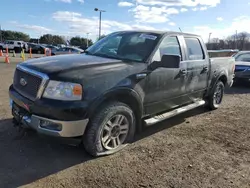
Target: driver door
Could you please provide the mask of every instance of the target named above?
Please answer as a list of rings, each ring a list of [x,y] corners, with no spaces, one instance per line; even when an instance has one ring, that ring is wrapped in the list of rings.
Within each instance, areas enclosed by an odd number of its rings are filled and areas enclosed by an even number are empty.
[[[166,111],[170,109],[175,108],[188,102],[188,97],[186,94],[186,88],[185,84],[186,78],[186,69],[187,69],[185,61],[181,61],[180,68],[158,68],[150,72],[148,76],[147,85],[147,89],[145,99],[145,108],[146,114],[155,114],[161,112]],[[182,60],[184,55],[181,50],[180,39],[178,36],[166,36],[162,41],[159,46],[153,57],[151,62],[157,61],[161,61],[162,54],[169,55],[180,55]]]

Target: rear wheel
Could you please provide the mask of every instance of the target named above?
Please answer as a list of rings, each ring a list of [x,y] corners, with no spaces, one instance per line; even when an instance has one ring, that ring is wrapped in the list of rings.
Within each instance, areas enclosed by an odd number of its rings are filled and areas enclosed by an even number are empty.
[[[213,110],[217,109],[221,105],[224,94],[224,85],[222,81],[218,81],[215,85],[215,86],[212,91],[207,101],[209,109]]]
[[[116,152],[122,149],[127,143],[131,142],[134,136],[135,130],[135,117],[133,112],[130,107],[123,103],[117,102],[113,102],[105,106],[91,119],[86,132],[84,136],[83,143],[85,148],[87,152],[94,156],[108,155]]]
[[[21,52],[21,48],[17,47],[15,47],[14,50],[15,53],[20,53]]]

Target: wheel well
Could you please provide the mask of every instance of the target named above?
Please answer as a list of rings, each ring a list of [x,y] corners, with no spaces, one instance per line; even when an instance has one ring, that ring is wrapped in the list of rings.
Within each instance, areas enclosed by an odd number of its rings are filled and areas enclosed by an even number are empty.
[[[114,101],[118,101],[128,105],[133,111],[135,115],[136,121],[137,132],[141,130],[141,119],[143,111],[143,110],[139,101],[131,94],[128,94],[127,92],[125,93],[118,93],[107,96],[104,100],[97,104],[95,108],[90,112],[89,117],[90,118],[94,115],[96,111],[106,104]]]
[[[227,83],[227,77],[224,75],[222,75],[219,79],[219,81],[222,81],[225,86]]]

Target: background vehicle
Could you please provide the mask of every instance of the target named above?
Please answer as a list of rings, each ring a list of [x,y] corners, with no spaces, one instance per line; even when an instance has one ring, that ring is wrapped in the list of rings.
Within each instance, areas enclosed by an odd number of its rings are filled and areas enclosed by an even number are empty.
[[[48,48],[43,45],[31,43],[29,43],[29,48],[33,49],[32,50],[32,53],[37,54],[44,54],[45,48],[47,52],[49,49],[50,48]]]
[[[66,45],[64,44],[58,44],[57,47],[60,48],[66,47]]]
[[[189,34],[173,32],[129,31],[112,33],[89,47],[85,54],[77,55],[68,55],[52,57],[47,57],[45,62],[41,58],[31,60],[18,66],[15,72],[14,81],[9,90],[13,112],[16,121],[24,126],[33,128],[40,133],[57,137],[70,137],[77,138],[83,143],[85,148],[90,154],[95,156],[111,154],[121,149],[132,140],[137,131],[141,130],[144,124],[149,126],[176,115],[200,106],[205,105],[211,109],[217,109],[222,101],[225,87],[230,87],[233,82],[235,62],[233,57],[223,58],[209,58],[205,45],[199,36]]]
[[[236,62],[235,71],[235,82],[238,83],[245,83],[250,82],[250,51],[241,51],[236,54],[233,55],[233,58],[234,56]]]
[[[57,55],[68,54],[72,53],[70,54],[77,54],[82,53],[85,51],[79,48],[73,47],[64,47],[62,48],[52,50],[52,55]]]
[[[60,49],[59,48],[59,47],[52,45],[44,45],[45,47],[51,49],[52,51]]]
[[[19,54],[24,46],[25,52],[28,52],[28,47],[27,43],[26,43],[22,41],[6,40],[1,46],[0,44],[0,49],[5,50],[7,46],[8,48],[8,50],[10,51],[14,51]]]

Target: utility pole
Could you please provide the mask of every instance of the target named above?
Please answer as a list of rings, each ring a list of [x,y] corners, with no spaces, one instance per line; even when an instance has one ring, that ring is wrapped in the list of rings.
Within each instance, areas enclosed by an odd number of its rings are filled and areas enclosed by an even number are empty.
[[[211,34],[213,33],[209,33],[208,43],[207,47],[209,51],[210,48],[210,42]]]
[[[2,43],[2,33],[1,24],[0,27],[0,40]]]
[[[209,33],[208,44],[210,43],[211,35],[213,33]]]
[[[237,44],[238,36],[237,31],[236,29],[235,42],[235,49],[237,49]]]
[[[97,8],[95,8],[94,11],[99,11],[99,40],[101,36],[101,22],[102,16],[102,12],[107,12],[105,10],[101,10]]]
[[[88,37],[89,33],[86,33],[87,37],[87,43],[86,41],[87,47],[88,49]]]

